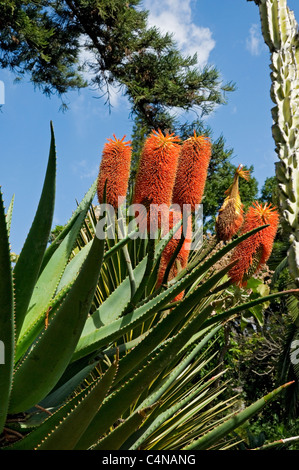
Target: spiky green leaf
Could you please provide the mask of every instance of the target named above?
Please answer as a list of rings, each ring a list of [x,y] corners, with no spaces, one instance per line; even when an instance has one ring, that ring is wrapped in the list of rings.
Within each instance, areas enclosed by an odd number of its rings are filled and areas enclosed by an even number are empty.
[[[14,413],[25,410],[35,405],[47,395],[55,385],[68,365],[82,331],[85,322],[91,305],[101,269],[105,240],[100,240],[95,236],[91,249],[79,274],[71,289],[60,308],[52,318],[48,326],[35,345],[16,370],[14,378],[14,386],[10,403],[10,412]]]
[[[7,227],[8,237],[10,234],[10,232],[12,220],[12,216],[14,203],[15,195],[13,195],[7,211],[6,216]]]
[[[37,210],[32,224],[26,240],[17,261],[14,269],[15,291],[15,299],[16,335],[18,336],[22,326],[39,273],[43,258],[49,238],[53,218],[55,198],[56,170],[56,161],[55,138],[52,123],[51,124],[51,142],[47,170],[41,195]]]
[[[47,249],[44,255],[43,261],[40,272],[43,270],[54,253],[73,226],[76,221],[78,216],[83,213],[85,217],[92,202],[96,193],[97,178],[93,183],[88,191],[76,209],[60,234],[56,237],[54,241]]]
[[[10,257],[9,236],[8,237],[7,223],[5,215],[2,194],[0,190],[0,300],[0,388],[0,433],[1,433],[5,422],[8,406],[12,382],[14,355],[14,321],[13,288],[12,273]]]
[[[18,344],[23,341],[24,336],[28,337],[28,333],[44,313],[45,309],[47,308],[53,297],[62,274],[63,273],[81,227],[84,221],[84,213],[80,213],[71,229],[53,255],[45,268],[39,277],[34,287],[26,316],[23,323],[18,340]],[[33,341],[34,337],[30,339]]]
[[[104,399],[110,388],[117,370],[117,361],[115,361],[109,368],[105,374],[90,387],[87,393],[83,398],[63,419],[60,424],[50,432],[37,447],[38,450],[72,450],[92,420],[94,416],[101,406]]]
[[[147,417],[148,413],[149,415],[153,408],[154,407],[150,407],[145,409],[139,410],[133,413],[122,423],[109,433],[95,445],[92,448],[92,450],[119,450],[122,445],[142,424]]]
[[[262,409],[268,402],[272,400],[287,387],[294,382],[290,382],[279,387],[240,412],[236,413],[232,417],[203,436],[190,444],[183,450],[206,450],[210,448],[213,444],[220,441],[224,437],[228,435],[235,429],[248,420],[254,415]]]

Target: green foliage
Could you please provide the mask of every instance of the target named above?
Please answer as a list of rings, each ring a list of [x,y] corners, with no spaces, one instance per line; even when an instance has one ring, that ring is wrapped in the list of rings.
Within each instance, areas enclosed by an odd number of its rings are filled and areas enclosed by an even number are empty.
[[[152,127],[164,127],[165,120],[161,118],[169,107],[179,107],[186,110],[198,105],[205,114],[213,109],[216,104],[225,102],[225,93],[234,89],[232,83],[222,84],[218,70],[214,67],[206,66],[201,72],[196,66],[198,57],[183,57],[170,34],[163,35],[155,28],[149,28],[147,24],[148,13],[142,9],[140,0],[133,0],[129,3],[125,0],[64,0],[39,0],[33,3],[29,1],[10,0],[0,2],[0,65],[16,72],[18,78],[29,73],[32,82],[49,95],[56,92],[61,97],[69,90],[86,86],[83,71],[87,70],[92,76],[91,85],[101,89],[110,104],[110,85],[119,87],[131,102],[133,113],[141,116]],[[82,55],[86,59],[82,63]]]
[[[265,181],[261,191],[261,196],[260,198],[261,202],[270,203],[276,206],[276,208],[279,204],[278,193],[278,185],[277,180],[275,176],[271,177],[267,177]]]
[[[85,86],[85,82],[79,72],[74,69],[77,58],[79,43],[79,31],[72,35],[69,34],[71,26],[70,18],[63,21],[56,16],[51,14],[47,8],[57,2],[49,2],[39,1],[33,3],[27,0],[23,2],[11,0],[0,2],[1,19],[0,24],[0,44],[1,50],[0,63],[2,67],[9,67],[17,72],[18,79],[27,72],[31,74],[33,83],[37,86],[42,88],[46,94],[51,94],[54,90],[60,94],[64,93],[69,89]]]
[[[225,292],[227,273],[231,265],[225,262],[220,270],[214,267],[240,242],[263,228],[259,227],[211,253],[207,246],[196,252],[188,267],[163,288],[156,289],[156,271],[161,255],[173,232],[153,243],[127,234],[121,239],[98,238],[95,234],[97,222],[109,223],[104,214],[96,217],[91,205],[96,188],[94,183],[67,223],[48,247],[44,241],[49,239],[51,224],[46,216],[44,225],[35,223],[45,203],[53,208],[56,165],[56,155],[53,130],[51,126],[51,145],[44,187],[34,221],[14,269],[19,274],[15,279],[14,291],[19,293],[14,297],[12,283],[12,270],[8,236],[11,204],[6,214],[1,199],[0,222],[1,295],[5,300],[0,309],[1,334],[5,344],[5,364],[0,366],[1,398],[0,449],[43,449],[48,450],[91,449],[156,449],[225,448],[234,430],[262,408],[289,384],[279,388],[230,418],[229,411],[235,404],[234,398],[218,398],[226,393],[227,383],[220,380],[224,371],[208,366],[214,358],[209,344],[222,328],[222,323],[249,309],[289,293],[283,292],[227,303]],[[124,245],[132,262],[138,297],[131,294],[129,270],[123,251]],[[181,301],[172,303],[181,290],[186,293]],[[34,264],[26,279],[26,266],[29,261]],[[16,301],[20,312],[14,321]],[[39,240],[39,250],[35,250],[34,240]],[[25,290],[19,289],[23,282],[29,287]],[[45,193],[51,200],[45,201]]]

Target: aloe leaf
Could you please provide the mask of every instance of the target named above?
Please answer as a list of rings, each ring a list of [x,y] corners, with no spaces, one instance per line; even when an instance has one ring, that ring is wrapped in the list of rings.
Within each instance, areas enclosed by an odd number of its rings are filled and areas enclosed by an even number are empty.
[[[36,448],[41,442],[61,421],[79,402],[84,392],[82,392],[74,397],[49,416],[44,421],[41,425],[37,427],[26,435],[23,439],[19,440],[12,444],[8,446],[4,447],[4,450],[32,450]]]
[[[232,432],[235,429],[240,426],[249,419],[261,410],[267,404],[272,400],[287,387],[294,382],[289,382],[277,388],[251,405],[240,412],[234,414],[234,416],[229,419],[212,430],[200,438],[196,440],[184,448],[184,450],[207,450],[215,443]]]
[[[26,352],[32,345],[35,341],[38,336],[44,328],[46,328],[49,321],[51,317],[58,309],[62,303],[65,297],[71,288],[72,283],[63,289],[51,300],[40,314],[35,320],[20,337],[17,343],[15,350],[15,364],[21,359]]]
[[[213,337],[220,330],[221,326],[218,326],[212,330],[194,347],[190,353],[185,356],[166,378],[166,379],[147,396],[138,407],[136,411],[150,406],[158,402],[162,395],[172,386],[175,381],[188,367],[188,366]],[[140,442],[141,443],[145,440],[145,436],[143,439],[143,435],[147,430],[147,426],[143,426],[140,430],[136,432],[136,435],[132,435],[131,440],[130,439],[126,442],[127,448],[133,448],[137,439],[141,439]],[[151,426],[151,420],[149,424]]]
[[[173,359],[185,344],[201,326],[207,316],[211,313],[213,306],[210,305],[198,315],[191,320],[177,335],[170,339],[166,340],[162,346],[152,353],[152,357],[143,366],[130,380],[118,389],[114,394],[109,396],[80,440],[76,448],[83,449],[91,445],[95,436],[100,436],[116,421],[141,394],[149,385],[165,368]]]
[[[32,407],[39,402],[51,391],[62,375],[68,365],[80,336],[91,305],[101,269],[105,240],[100,240],[95,236],[91,249],[77,278],[57,313],[52,317],[48,326],[34,346],[16,370],[14,377],[14,384],[10,404],[10,412],[15,413]]]
[[[121,379],[133,369],[138,366],[145,357],[166,338],[170,335],[172,331],[195,305],[197,305],[204,296],[227,272],[230,269],[231,265],[228,266],[219,271],[207,281],[182,300],[177,307],[172,310],[153,327],[151,332],[132,350],[120,361],[117,380]]]
[[[0,190],[0,300],[1,298],[0,307],[0,432],[1,434],[6,418],[12,382],[14,355],[14,316],[13,293],[13,287],[11,263],[10,256],[9,239],[7,227],[7,223],[5,215],[2,194]]]
[[[100,407],[112,384],[117,368],[117,362],[116,360],[94,385],[90,387],[86,395],[68,415],[64,417],[60,424],[50,432],[37,447],[37,450],[72,450]]]
[[[55,408],[66,402],[66,401],[74,392],[88,377],[95,368],[95,364],[93,363],[84,367],[78,372],[72,376],[69,380],[55,390],[50,393],[46,398],[39,403],[40,407],[47,409],[51,408]]]
[[[273,442],[262,445],[262,446],[251,449],[252,450],[267,450],[275,448],[273,447],[277,447],[279,448],[288,446],[299,440],[299,436],[295,436],[287,438],[282,438]]]
[[[225,245],[225,246],[218,250],[204,262],[200,262],[199,263],[197,259],[189,264],[186,268],[181,271],[174,281],[178,281],[194,268],[196,266],[200,263],[202,268],[198,272],[198,277],[206,272],[212,267],[222,258],[231,251],[242,242],[247,239],[251,236],[268,227],[270,225],[263,225],[252,230],[238,237]]]
[[[56,161],[55,138],[52,123],[51,124],[51,142],[47,169],[44,183],[38,207],[31,227],[14,269],[15,291],[16,336],[18,336],[24,320],[34,287],[38,277],[42,261],[49,238],[54,210],[55,196],[56,170]]]
[[[84,398],[95,384],[99,381],[99,379],[95,379],[79,392],[73,393],[71,398],[64,403],[42,422],[43,423],[34,429],[22,439],[9,446],[5,447],[5,450],[25,450],[36,449],[47,436],[72,412]],[[114,365],[108,369],[109,374],[105,376],[106,381],[111,375]],[[92,369],[96,370],[96,365],[94,365]],[[72,392],[74,392],[73,388]]]
[[[214,383],[222,374],[220,373],[199,386],[198,386],[186,396],[164,411],[159,414],[151,424],[141,438],[137,440],[130,450],[137,450],[141,446],[144,441],[167,421],[171,419],[167,426],[167,433],[166,438],[169,438],[172,430],[177,428],[178,424],[186,418],[179,416],[181,415],[175,416],[181,409],[181,414],[184,414],[184,408],[191,401],[193,401],[193,405],[191,413],[195,415],[201,409],[206,406],[218,396],[222,391],[215,392],[212,396],[205,397],[209,391],[208,387]],[[201,400],[200,403],[195,407],[195,400]],[[158,443],[160,445],[161,437]]]
[[[299,294],[299,289],[292,289],[290,290],[277,292],[263,297],[257,298],[245,303],[237,305],[206,320],[204,326],[207,327],[219,322],[226,320],[226,319],[255,306],[263,303],[268,302],[277,298],[289,295],[296,293]]]
[[[153,377],[153,373],[150,366],[153,364],[155,365],[155,361],[161,352],[167,347],[165,343],[148,363],[146,368],[144,368],[127,383],[112,394],[105,400],[100,409],[79,441],[75,448],[77,450],[82,450],[88,448],[106,432],[122,415],[140,394]]]
[[[54,295],[58,284],[61,278],[81,227],[84,221],[84,213],[81,213],[77,218],[75,223],[60,245],[54,253],[47,265],[39,277],[33,290],[27,313],[22,326],[18,339],[18,343],[22,341],[23,337],[28,334],[28,332],[44,312]]]
[[[68,285],[75,279],[83,264],[90,250],[92,244],[92,240],[90,240],[69,262],[66,266],[63,273],[56,290],[56,294],[58,293]]]
[[[15,195],[13,195],[7,211],[6,216],[7,227],[8,237],[10,234],[11,224],[12,220],[12,216],[14,203]]]
[[[118,426],[105,437],[92,447],[92,450],[119,450],[122,445],[142,424],[147,417],[150,412],[152,411],[153,407],[150,407],[145,409],[141,409],[131,414],[123,423]]]
[[[183,358],[180,362],[172,371],[162,384],[160,385],[158,389],[153,391],[141,404],[138,408],[142,408],[150,406],[160,399],[161,397],[166,391],[174,382],[180,374],[182,374],[187,367],[207,344],[218,332],[222,326],[218,326],[213,329],[197,344],[193,347],[192,351]]]
[[[78,216],[83,213],[84,214],[83,219],[84,219],[93,200],[96,193],[97,179],[96,179],[76,209],[60,234],[56,237],[54,241],[47,249],[44,256],[40,272],[43,270],[54,253],[73,226]]]
[[[134,236],[135,232],[132,232],[119,241],[108,250],[105,253],[104,257],[104,261],[106,261],[116,253],[128,243]]]
[[[119,317],[130,300],[130,281],[128,276],[124,280],[110,295],[91,316],[87,320],[82,333],[82,336],[86,336],[102,326],[110,323]],[[134,275],[137,287],[138,286],[143,276],[144,270],[145,270],[146,260],[143,260],[134,270]]]
[[[203,267],[199,266],[182,279],[164,291],[151,298],[148,302],[141,303],[140,307],[136,308],[132,313],[128,313],[124,316],[110,323],[92,331],[86,335],[82,335],[79,341],[73,357],[73,361],[100,348],[110,342],[120,337],[128,331],[151,317],[162,308],[177,295],[188,286],[197,279],[199,270],[201,271]],[[227,267],[223,269],[227,272]]]

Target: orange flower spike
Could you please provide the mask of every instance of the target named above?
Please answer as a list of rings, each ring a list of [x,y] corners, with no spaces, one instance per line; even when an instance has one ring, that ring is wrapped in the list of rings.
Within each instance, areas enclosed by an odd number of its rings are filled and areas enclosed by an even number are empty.
[[[127,191],[130,172],[131,158],[132,149],[130,141],[124,142],[125,136],[121,139],[117,139],[113,133],[114,140],[109,137],[104,145],[97,183],[97,192],[98,200],[100,204],[103,202],[103,194],[106,180],[107,180],[106,193],[106,203],[111,205],[115,208],[117,208],[120,201],[125,199]]]
[[[196,205],[201,203],[204,191],[207,176],[208,168],[212,152],[212,148],[210,140],[204,136],[197,136],[194,130],[194,135],[183,142],[180,154],[172,202],[179,205],[183,210],[183,205],[187,204],[191,206],[191,211],[194,212],[196,208]]]
[[[179,252],[175,261],[172,266],[168,277],[168,281],[174,279],[182,269],[187,267],[190,250],[191,237],[192,225],[191,227],[192,221],[191,216],[189,216],[187,222],[187,227],[183,229],[186,230],[184,242]],[[174,237],[169,241],[162,254],[158,274],[156,287],[159,287],[162,283],[166,269],[180,241],[182,230],[182,227],[180,227]],[[180,211],[169,211],[169,227],[165,228],[162,224],[162,236],[164,236],[178,223],[181,218],[181,214]],[[182,299],[184,295],[184,291],[183,291],[172,300],[177,301]]]
[[[136,181],[133,202],[135,204],[142,204],[148,209],[150,204],[162,204],[171,205],[172,193],[175,177],[180,149],[179,138],[172,133],[164,135],[160,129],[157,131],[153,130],[146,140],[144,146],[141,156],[138,171],[136,177]]]
[[[247,170],[243,170],[243,166],[239,165],[235,173],[233,182],[226,192],[227,196],[220,210],[216,219],[216,232],[218,240],[228,241],[237,233],[242,225],[244,219],[243,214],[243,204],[242,204],[239,192],[239,177],[241,177],[248,181],[251,173]]]
[[[241,287],[245,287],[249,278],[254,274],[258,272],[262,266],[267,262],[272,252],[273,244],[277,231],[279,220],[279,215],[277,209],[269,204],[260,204],[256,201],[249,209],[246,215],[244,223],[240,234],[244,234],[262,225],[270,225],[242,242],[235,248],[232,256],[232,260],[238,260],[237,264],[230,269],[229,276],[233,282]]]

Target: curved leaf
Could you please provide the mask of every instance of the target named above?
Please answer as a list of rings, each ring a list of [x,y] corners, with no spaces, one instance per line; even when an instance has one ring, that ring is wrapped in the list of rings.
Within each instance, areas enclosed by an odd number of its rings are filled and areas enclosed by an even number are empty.
[[[6,216],[7,228],[8,236],[10,235],[10,231],[11,227],[12,217],[14,202],[15,195],[14,194],[9,205]]]
[[[52,430],[37,447],[37,450],[72,450],[92,420],[94,416],[101,406],[104,399],[110,388],[117,370],[117,361],[115,361],[106,372],[89,389],[87,393],[83,398],[63,419],[59,425]]]
[[[15,413],[26,410],[38,403],[50,392],[64,372],[71,358],[81,333],[91,305],[101,269],[105,240],[100,240],[95,236],[91,249],[79,274],[71,289],[60,308],[51,320],[48,327],[41,336],[35,345],[16,370],[14,377],[14,385],[10,402],[10,412]]]
[[[118,426],[105,437],[99,441],[96,445],[92,447],[92,450],[119,450],[122,444],[139,428],[147,417],[150,412],[152,411],[153,407],[150,407],[145,409],[139,410],[133,413],[122,423]]]
[[[54,210],[55,196],[56,170],[56,161],[55,138],[52,123],[51,124],[51,142],[47,169],[44,183],[38,207],[31,227],[14,269],[15,291],[15,300],[16,336],[18,336],[22,326],[32,294],[35,285],[38,277],[43,258],[49,238]]]
[[[1,298],[0,307],[0,434],[5,423],[12,383],[14,355],[14,337],[13,292],[12,272],[11,267],[9,241],[7,226],[1,191],[0,192],[0,300]]]
[[[17,343],[22,342],[24,336],[26,336],[33,326],[42,315],[43,317],[45,311],[53,297],[60,279],[64,271],[79,232],[84,220],[84,212],[77,217],[77,218],[71,229],[52,256],[47,265],[39,277],[34,287],[27,312],[21,329]]]
[[[240,426],[263,408],[268,402],[272,400],[287,387],[294,382],[290,382],[279,387],[240,412],[235,414],[229,419],[209,432],[186,447],[185,446],[184,450],[206,450],[210,448],[213,444],[229,434],[235,429]]]
[[[80,213],[84,213],[84,219],[86,215],[94,197],[96,193],[97,179],[96,179],[76,209],[60,234],[56,237],[54,241],[47,249],[44,256],[40,271],[41,273],[54,253],[73,226],[77,218]]]

